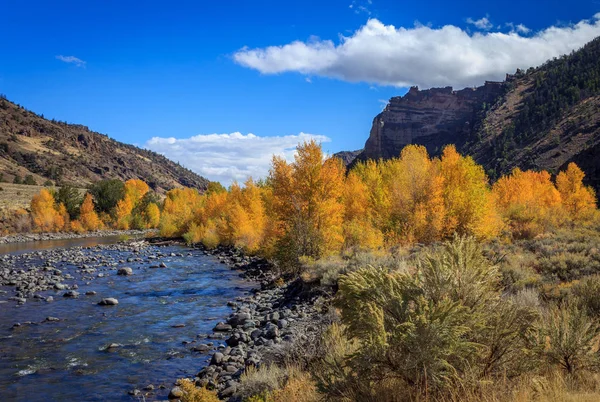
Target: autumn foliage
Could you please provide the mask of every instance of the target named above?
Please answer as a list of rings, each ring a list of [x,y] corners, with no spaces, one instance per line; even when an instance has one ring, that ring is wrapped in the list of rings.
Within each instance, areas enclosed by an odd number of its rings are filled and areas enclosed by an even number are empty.
[[[348,173],[340,160],[325,155],[318,143],[311,141],[299,145],[293,162],[274,156],[267,180],[256,182],[250,178],[242,185],[235,183],[228,189],[213,181],[203,194],[192,188],[177,188],[168,192],[161,205],[146,183],[135,178],[124,183],[121,197],[109,212],[98,205],[88,192],[78,210],[80,215],[70,222],[66,208],[50,190],[44,189],[31,200],[31,220],[36,231],[91,231],[111,226],[120,229],[159,228],[162,236],[183,238],[190,243],[200,243],[209,248],[224,245],[238,247],[249,253],[271,258],[289,269],[297,268],[301,257],[316,259],[345,252],[388,248],[400,244],[431,243],[450,238],[456,234],[471,236],[483,240],[504,236],[515,238],[531,238],[561,226],[594,222],[598,216],[595,192],[583,184],[584,174],[573,162],[554,179],[548,172],[515,170],[491,185],[483,169],[472,158],[460,155],[454,146],[447,146],[439,157],[430,158],[424,146],[408,145],[398,157],[387,160],[358,162]]]
[[[191,189],[174,189],[167,194],[160,223],[161,233],[166,236],[183,236],[189,243],[202,243],[209,248],[224,245],[233,246],[274,259],[289,269],[296,267],[301,256],[316,259],[346,251],[371,250],[402,244],[429,243],[447,239],[456,234],[473,236],[484,241],[504,234],[516,238],[528,238],[572,222],[582,223],[591,220],[596,213],[595,195],[591,189],[583,185],[583,173],[574,164],[558,175],[555,185],[549,173],[516,170],[491,186],[483,169],[472,158],[460,155],[454,146],[446,147],[439,158],[431,158],[423,146],[411,145],[404,148],[399,157],[384,161],[359,162],[348,173],[339,160],[324,155],[319,144],[313,141],[299,145],[293,163],[274,156],[267,181],[257,183],[250,179],[242,186],[235,183],[227,190],[215,184],[203,195]]]
[[[39,194],[36,195],[32,198],[30,206],[31,211],[31,215],[35,229],[40,232],[56,232],[64,230],[69,221],[69,217],[64,204],[56,204],[53,194],[47,189],[42,189]]]
[[[129,180],[124,185],[123,197],[117,202],[115,208],[107,212],[99,208],[90,192],[86,193],[83,199],[77,194],[78,190],[69,186],[69,191],[74,191],[79,203],[71,206],[72,210],[77,212],[71,221],[66,207],[60,200],[64,198],[60,196],[60,192],[55,192],[51,189],[42,189],[40,193],[34,196],[31,202],[30,209],[31,222],[35,231],[42,232],[70,231],[78,233],[100,230],[106,227],[114,227],[120,229],[134,229],[157,228],[160,222],[160,209],[153,197],[149,197],[150,193],[148,185],[140,180]]]

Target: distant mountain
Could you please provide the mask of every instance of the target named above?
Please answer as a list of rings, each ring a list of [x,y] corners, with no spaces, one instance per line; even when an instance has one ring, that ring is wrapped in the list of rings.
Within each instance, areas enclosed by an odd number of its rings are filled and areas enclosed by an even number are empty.
[[[157,153],[113,140],[106,135],[91,131],[86,126],[73,124],[47,119],[11,102],[3,96],[0,99],[0,172],[6,181],[13,181],[15,176],[32,175],[39,185],[48,180],[58,183],[68,183],[79,187],[83,187],[102,179],[118,179],[125,180],[133,178],[145,180],[156,192],[163,193],[172,188],[185,186],[205,190],[208,184],[208,180]]]
[[[349,165],[353,163],[357,156],[361,154],[363,151],[363,149],[359,150],[353,151],[342,151],[334,154],[333,156],[338,158],[342,160],[343,161],[345,165]]]
[[[509,75],[505,82],[489,82],[478,88],[468,88],[456,91],[450,87],[422,90],[412,87],[405,96],[392,98],[382,113],[375,117],[364,151],[357,157],[361,160],[394,157],[406,144],[420,144],[426,146],[431,155],[438,155],[446,144],[455,144],[462,153],[472,155],[477,162],[483,165],[492,179],[509,172],[516,167],[524,169],[544,169],[556,173],[573,160],[585,170],[587,183],[600,190],[600,37],[576,52],[550,61],[539,67]]]

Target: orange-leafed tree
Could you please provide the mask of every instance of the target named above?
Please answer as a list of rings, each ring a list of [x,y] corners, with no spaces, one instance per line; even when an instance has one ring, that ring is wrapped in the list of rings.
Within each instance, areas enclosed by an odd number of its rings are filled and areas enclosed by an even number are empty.
[[[195,211],[202,208],[203,200],[196,189],[188,188],[176,188],[167,192],[164,202],[159,225],[161,236],[170,237],[182,236],[187,232],[195,216]]]
[[[343,196],[344,204],[344,218],[343,229],[345,243],[343,248],[355,251],[377,249],[383,246],[384,241],[383,234],[376,226],[376,221],[374,212],[370,207],[370,199],[369,190],[367,186],[355,172],[351,172],[347,177],[345,181]]]
[[[298,145],[294,162],[290,164],[281,158],[274,157],[269,179],[273,189],[273,207],[284,234],[279,246],[280,260],[285,261],[292,267],[300,255],[317,258],[339,251],[343,244],[343,212],[344,207],[342,199],[345,169],[340,159],[334,158],[325,158],[320,145],[314,140]]]
[[[376,228],[385,233],[391,231],[391,215],[392,211],[389,190],[389,180],[386,182],[384,175],[382,162],[378,162],[371,160],[357,163],[352,169],[352,173],[357,175],[363,183],[367,189],[368,201],[368,209],[372,216]]]
[[[262,196],[262,190],[249,178],[245,183],[244,188],[240,188],[235,182],[232,187],[228,199],[229,207],[227,211],[227,218],[230,229],[231,242],[237,247],[242,248],[250,253],[256,253],[263,242],[263,238],[266,226],[266,219]]]
[[[562,203],[572,221],[577,222],[584,222],[589,220],[597,213],[596,206],[596,196],[594,190],[590,187],[584,185],[583,180],[586,174],[574,163],[570,163],[565,171],[559,173],[556,179],[556,186],[562,197]]]
[[[561,201],[561,196],[555,187],[548,172],[521,171],[518,167],[509,175],[501,178],[493,185],[493,192],[496,203],[513,236],[517,238],[531,238],[561,224],[564,220],[564,212]]]
[[[127,195],[123,199],[118,201],[115,211],[116,217],[116,222],[117,228],[122,230],[126,230],[130,229],[131,223],[131,213],[134,207],[133,201],[131,197]]]
[[[95,210],[92,195],[89,193],[87,193],[84,198],[84,199],[80,208],[80,215],[78,221],[83,229],[86,231],[94,231],[102,228],[102,222],[99,218]]]
[[[51,192],[47,189],[43,189],[32,198],[30,205],[31,214],[35,229],[41,232],[55,232],[63,230],[68,223],[68,214],[63,204],[56,205],[55,199]]]

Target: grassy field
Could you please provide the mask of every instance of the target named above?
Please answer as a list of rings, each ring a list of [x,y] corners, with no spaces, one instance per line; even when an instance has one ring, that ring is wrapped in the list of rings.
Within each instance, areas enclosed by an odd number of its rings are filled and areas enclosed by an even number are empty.
[[[0,210],[12,210],[20,208],[29,208],[30,202],[32,198],[35,194],[39,193],[41,189],[45,188],[44,186],[26,185],[7,183],[0,183]]]

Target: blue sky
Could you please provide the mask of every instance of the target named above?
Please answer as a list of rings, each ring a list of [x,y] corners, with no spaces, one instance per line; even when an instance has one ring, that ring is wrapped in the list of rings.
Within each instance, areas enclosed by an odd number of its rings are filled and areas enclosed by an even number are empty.
[[[118,1],[1,1],[0,30],[4,39],[0,56],[0,93],[34,111],[51,118],[84,124],[115,139],[154,149],[211,178],[223,181],[264,174],[271,152],[291,157],[292,144],[316,134],[329,152],[362,148],[369,133],[372,120],[390,97],[403,94],[407,86],[478,85],[486,79],[495,79],[521,65],[537,64],[578,47],[600,33],[600,1],[443,1],[360,0],[328,1],[195,1],[147,2]]]

